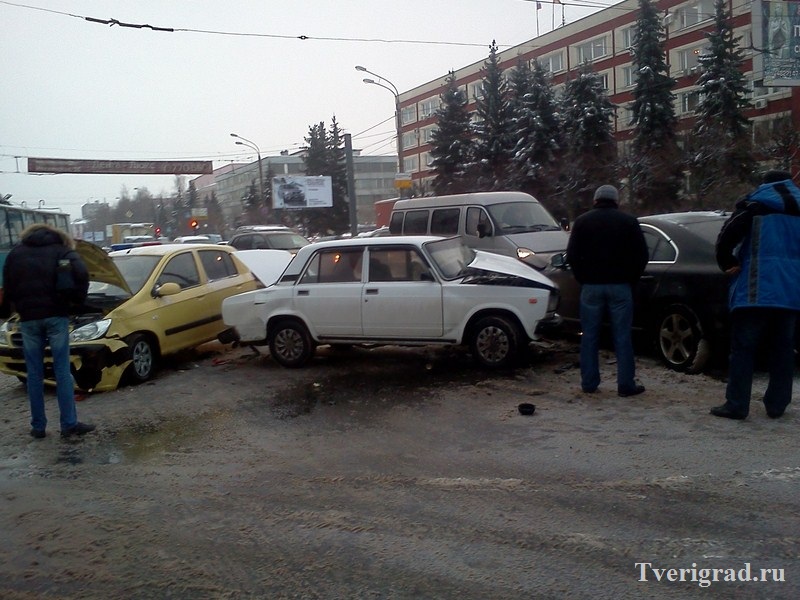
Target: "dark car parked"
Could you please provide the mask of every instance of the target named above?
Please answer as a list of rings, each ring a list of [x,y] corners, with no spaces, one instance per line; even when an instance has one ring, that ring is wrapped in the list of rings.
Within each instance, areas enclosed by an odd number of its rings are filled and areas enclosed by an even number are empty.
[[[646,271],[635,291],[634,329],[649,344],[653,345],[657,354],[667,366],[677,371],[696,372],[702,370],[711,356],[720,356],[727,352],[728,328],[727,296],[729,277],[718,268],[715,257],[715,243],[720,230],[730,213],[703,211],[656,215],[638,218],[649,249],[650,258]],[[546,274],[559,285],[561,292],[559,315],[568,323],[579,325],[579,287],[561,254],[556,256]]]

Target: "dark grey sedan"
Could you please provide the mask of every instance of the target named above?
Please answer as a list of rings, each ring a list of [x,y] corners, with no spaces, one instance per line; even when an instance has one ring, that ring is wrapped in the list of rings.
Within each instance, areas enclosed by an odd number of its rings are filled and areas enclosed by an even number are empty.
[[[727,352],[728,326],[727,294],[729,277],[718,268],[715,257],[715,242],[723,224],[731,214],[722,212],[699,211],[648,216],[638,218],[649,249],[650,259],[644,275],[635,291],[634,329],[651,345],[666,365],[677,371],[697,372],[703,369],[711,356],[722,356]],[[562,255],[556,257],[546,273],[560,287],[561,299],[558,312],[567,324],[579,325],[579,297],[580,289]]]

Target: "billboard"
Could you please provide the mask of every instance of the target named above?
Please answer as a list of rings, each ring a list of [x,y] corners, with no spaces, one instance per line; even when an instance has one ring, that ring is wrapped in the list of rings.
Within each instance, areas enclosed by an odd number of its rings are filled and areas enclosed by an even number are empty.
[[[281,176],[272,178],[273,209],[295,209],[332,207],[332,184],[330,176]]]
[[[756,50],[753,57],[753,73],[756,80],[763,79],[763,85],[772,86],[800,86],[800,2],[768,1],[760,1],[752,4],[752,35],[753,45]]]
[[[114,160],[68,159],[41,158],[29,157],[27,169],[29,173],[67,173],[90,174],[154,174],[171,175],[194,174],[211,174],[213,170],[212,161],[136,161]]]

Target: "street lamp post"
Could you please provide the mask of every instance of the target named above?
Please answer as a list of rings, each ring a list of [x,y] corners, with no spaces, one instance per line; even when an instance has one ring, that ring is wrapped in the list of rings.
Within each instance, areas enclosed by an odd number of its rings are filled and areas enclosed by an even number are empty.
[[[398,160],[398,174],[404,173],[403,162],[403,144],[401,126],[401,117],[399,92],[396,86],[389,80],[377,74],[370,71],[363,66],[357,65],[355,69],[362,72],[368,73],[379,79],[364,78],[363,82],[369,84],[376,85],[388,90],[394,95],[395,101],[395,112]]]
[[[236,144],[245,146],[255,150],[257,154],[259,178],[259,187],[260,203],[268,213],[270,207],[267,207],[265,201],[263,180],[262,161],[259,147],[253,142],[235,133],[230,133],[231,137],[237,138]]]

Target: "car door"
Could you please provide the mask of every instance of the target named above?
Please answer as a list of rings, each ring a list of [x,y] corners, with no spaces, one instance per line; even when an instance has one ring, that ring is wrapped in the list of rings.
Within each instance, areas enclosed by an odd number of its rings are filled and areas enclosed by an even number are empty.
[[[415,247],[383,246],[378,245],[369,247],[367,281],[363,287],[361,310],[364,335],[375,338],[408,339],[440,338],[443,334],[442,286],[435,278],[425,260]]]
[[[639,282],[634,288],[635,326],[644,327],[649,316],[646,310],[650,307],[652,299],[658,296],[658,291],[663,275],[673,267],[677,259],[678,252],[676,244],[663,230],[648,224],[640,224],[648,248],[649,259],[646,269]]]
[[[157,278],[157,286],[172,282],[180,285],[180,292],[159,298],[160,306],[154,317],[154,327],[161,329],[163,334],[162,349],[163,354],[171,353],[181,349],[191,347],[209,339],[206,332],[209,324],[209,314],[207,290],[203,284],[193,251],[188,250],[170,257],[164,264]]]
[[[353,248],[327,248],[319,251],[311,257],[294,290],[293,303],[298,313],[303,316],[319,337],[337,337],[358,336],[362,335],[361,312],[363,246]]]

